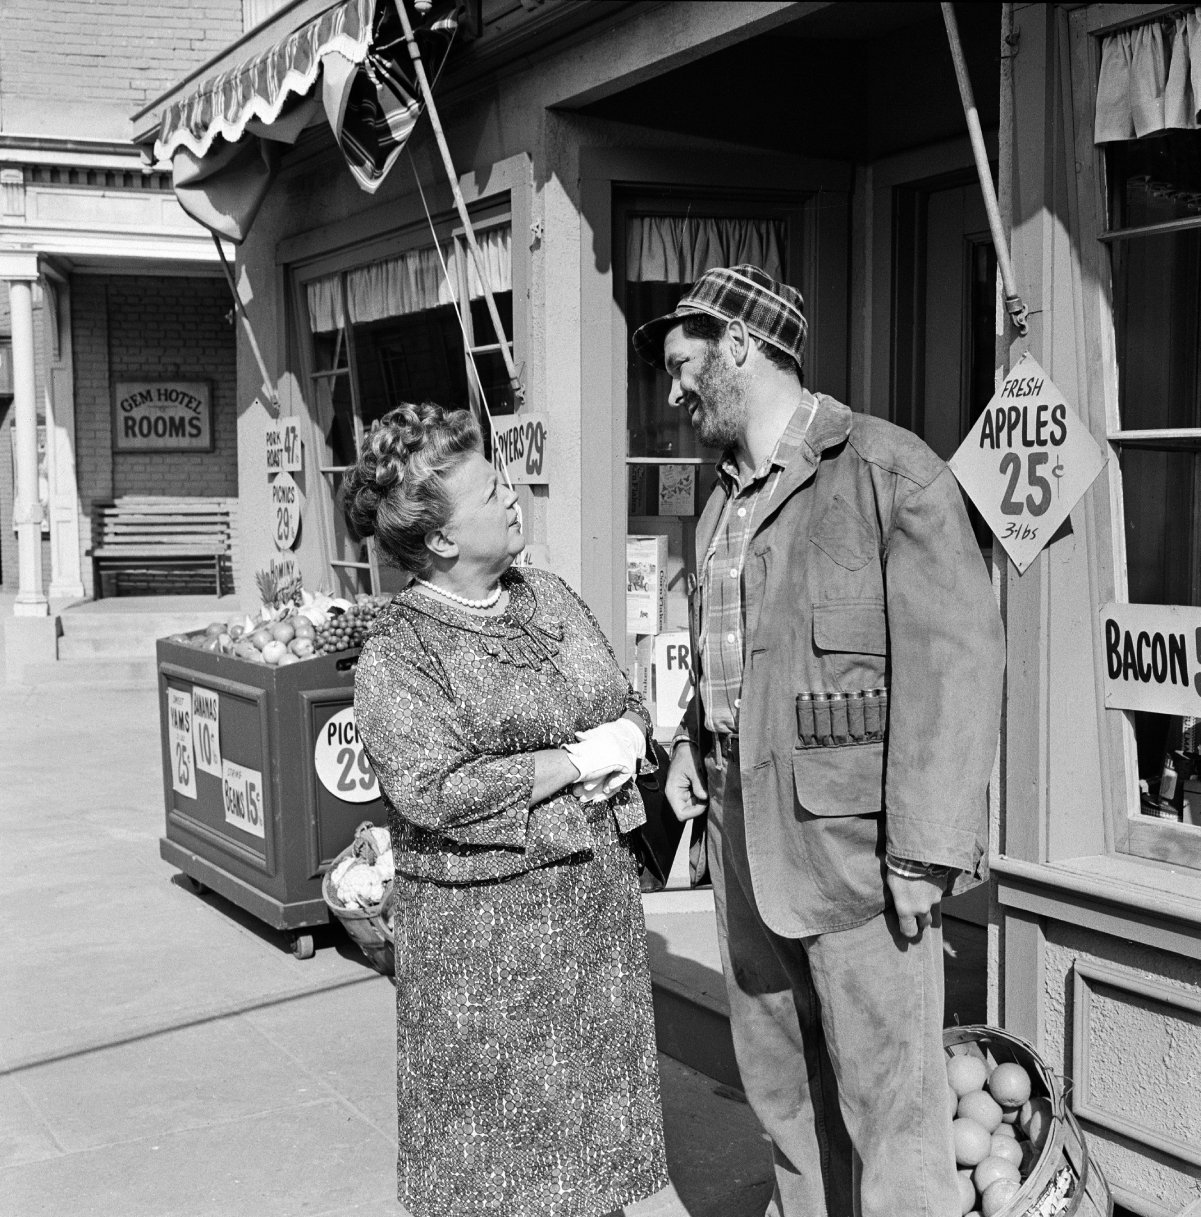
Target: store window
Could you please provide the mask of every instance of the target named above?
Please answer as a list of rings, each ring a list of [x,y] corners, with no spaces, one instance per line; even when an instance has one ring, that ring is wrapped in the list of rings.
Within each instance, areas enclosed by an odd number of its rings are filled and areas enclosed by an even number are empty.
[[[1201,54],[1201,28],[1195,15],[1180,14],[1106,35],[1102,41],[1096,124],[1097,142],[1104,150],[1108,229],[1102,236],[1110,253],[1117,385],[1117,422],[1108,435],[1119,459],[1127,600],[1131,603],[1201,607],[1201,134],[1194,114],[1174,114],[1171,83],[1187,61],[1190,38]],[[1137,815],[1182,825],[1187,831],[1171,830],[1152,850],[1154,856],[1201,866],[1201,732],[1195,718],[1129,711],[1140,792]],[[1161,103],[1153,115],[1139,104],[1149,80],[1158,78]]]
[[[374,543],[351,535],[336,501],[342,477],[353,462],[365,429],[399,402],[430,400],[447,405],[463,403],[475,412],[488,443],[488,415],[512,412],[511,390],[499,339],[487,310],[484,283],[492,290],[507,344],[511,345],[513,321],[510,217],[494,210],[473,224],[483,263],[482,277],[460,231],[445,240],[331,271],[318,267],[298,274],[302,314],[308,324],[311,407],[326,448],[320,469],[327,491],[321,544],[342,593],[390,591],[397,576],[377,560]]]
[[[808,298],[803,275],[803,203],[795,199],[707,198],[666,192],[619,197],[615,211],[615,247],[625,255],[615,270],[616,291],[626,320],[627,338],[644,322],[672,310],[685,289],[709,268],[746,262],[761,266],[775,277],[798,285]],[[639,359],[627,339],[627,536],[666,538],[666,602],[661,633],[687,630],[686,581],[693,571],[695,530],[700,511],[715,485],[718,452],[698,443],[686,414],[669,406],[670,377]],[[628,660],[633,665],[646,663],[652,630],[644,631],[627,619]],[[636,560],[630,568],[637,582],[650,568]],[[640,662],[638,642],[644,643]]]

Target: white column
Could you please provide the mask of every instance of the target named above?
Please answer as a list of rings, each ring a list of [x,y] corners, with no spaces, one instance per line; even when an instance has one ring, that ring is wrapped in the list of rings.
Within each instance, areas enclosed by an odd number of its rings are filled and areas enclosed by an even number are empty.
[[[81,567],[80,520],[77,480],[73,367],[73,338],[71,324],[70,287],[66,281],[43,276],[45,330],[46,334],[45,399],[51,554],[49,593],[52,600],[78,599],[84,596]]]
[[[0,251],[0,279],[8,280],[11,312],[14,412],[13,439],[16,475],[14,519],[18,535],[19,585],[13,615],[38,617],[48,615],[48,602],[42,588],[41,537],[42,512],[38,491],[37,426],[32,290],[39,276],[37,254],[32,252]]]

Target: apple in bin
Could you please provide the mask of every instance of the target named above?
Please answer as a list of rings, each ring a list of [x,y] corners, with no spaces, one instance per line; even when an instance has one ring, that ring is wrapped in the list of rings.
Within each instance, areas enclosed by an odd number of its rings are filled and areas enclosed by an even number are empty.
[[[288,654],[286,645],[282,641],[270,640],[262,648],[262,658],[267,664],[274,665],[278,664],[282,657]]]
[[[288,646],[288,650],[298,659],[305,659],[313,656],[315,650],[313,636],[298,634]]]
[[[247,636],[250,642],[261,652],[269,642],[273,641],[270,630],[266,626],[262,626],[257,628]]]
[[[288,621],[282,620],[273,623],[268,627],[273,640],[280,642],[286,645],[292,641],[296,632],[294,626]]]

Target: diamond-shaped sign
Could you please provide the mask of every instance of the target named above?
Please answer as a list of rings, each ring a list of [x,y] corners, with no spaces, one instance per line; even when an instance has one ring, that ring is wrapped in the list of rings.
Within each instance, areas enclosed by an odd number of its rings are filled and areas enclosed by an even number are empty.
[[[1022,574],[1059,528],[1081,496],[1106,464],[1106,457],[1076,413],[1033,357],[1027,353],[1013,368],[951,460],[950,468]]]

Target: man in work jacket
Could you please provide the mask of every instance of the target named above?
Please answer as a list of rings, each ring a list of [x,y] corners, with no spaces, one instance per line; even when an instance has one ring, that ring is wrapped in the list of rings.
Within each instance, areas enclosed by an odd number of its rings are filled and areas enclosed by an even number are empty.
[[[671,374],[670,404],[686,409],[700,441],[722,451],[719,481],[697,525],[695,585],[689,593],[696,689],[673,748],[666,793],[681,820],[708,811],[708,852],[735,1048],[746,1094],[774,1145],[775,1188],[768,1217],[939,1217],[960,1212],[941,1033],[944,1001],[940,900],[945,890],[965,890],[986,876],[987,788],[998,737],[1004,642],[992,589],[956,483],[945,464],[913,434],[802,387],[806,325],[800,293],[750,265],[706,271],[670,313],[640,328],[633,338],[639,354]]]

